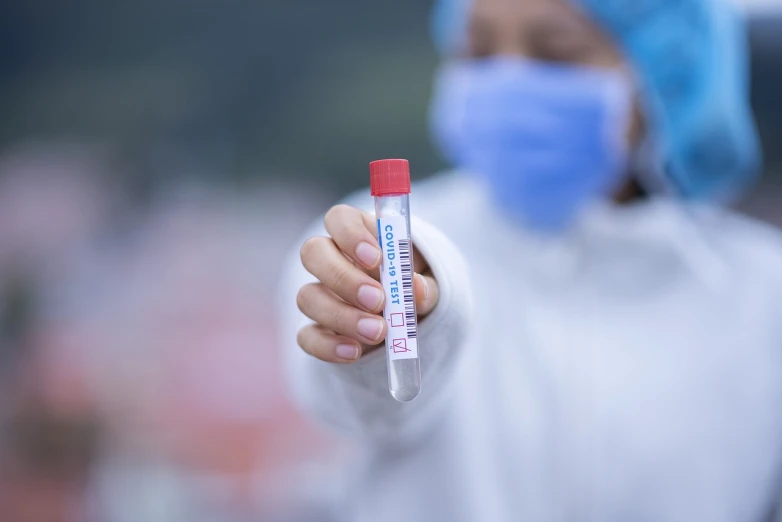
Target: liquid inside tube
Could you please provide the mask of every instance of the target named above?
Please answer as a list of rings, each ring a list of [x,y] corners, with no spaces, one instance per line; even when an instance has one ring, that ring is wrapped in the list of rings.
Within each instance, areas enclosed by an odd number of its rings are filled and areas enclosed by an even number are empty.
[[[419,359],[411,359],[409,360],[391,361],[388,368],[389,382],[389,387],[391,395],[398,401],[403,402],[407,402],[416,398],[420,392],[421,379],[420,378],[420,366]]]
[[[383,264],[381,268],[381,281],[386,292],[386,308],[384,316],[388,324],[388,333],[385,346],[387,362],[389,390],[394,399],[401,402],[408,402],[417,397],[421,388],[420,360],[418,355],[417,318],[412,288],[412,276],[414,272],[408,201],[408,194],[378,197],[375,201],[379,240],[383,254]]]

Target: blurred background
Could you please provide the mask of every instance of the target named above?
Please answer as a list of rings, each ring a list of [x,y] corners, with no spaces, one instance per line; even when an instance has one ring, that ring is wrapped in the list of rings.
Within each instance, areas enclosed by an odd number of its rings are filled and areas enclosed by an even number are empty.
[[[366,184],[368,161],[384,157],[409,157],[419,179],[444,167],[430,146],[425,115],[436,58],[428,38],[429,3],[418,0],[324,2],[297,0],[152,1],[28,0],[0,2],[0,509],[0,522],[331,521],[351,449],[305,421],[289,403],[279,367],[274,290],[283,259],[310,222],[343,195]],[[765,183],[742,203],[742,211],[782,225],[782,0],[744,2],[751,25],[753,100],[766,151]]]

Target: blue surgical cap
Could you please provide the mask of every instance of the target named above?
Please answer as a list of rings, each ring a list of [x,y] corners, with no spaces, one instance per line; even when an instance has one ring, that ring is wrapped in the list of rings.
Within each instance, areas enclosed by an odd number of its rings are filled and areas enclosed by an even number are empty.
[[[639,80],[655,170],[663,172],[679,194],[689,199],[726,200],[735,197],[752,184],[760,170],[760,150],[749,103],[746,35],[741,16],[731,0],[569,0],[606,30],[624,51]],[[442,52],[448,54],[455,52],[464,42],[471,0],[438,0],[435,6],[432,29],[435,42]]]

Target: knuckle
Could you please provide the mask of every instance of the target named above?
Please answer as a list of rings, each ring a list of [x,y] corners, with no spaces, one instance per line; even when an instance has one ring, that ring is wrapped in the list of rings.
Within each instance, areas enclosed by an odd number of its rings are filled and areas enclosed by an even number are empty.
[[[310,259],[315,256],[318,250],[319,246],[324,238],[322,237],[316,236],[308,239],[304,242],[300,250],[300,256],[302,261],[306,263]]]
[[[349,271],[347,267],[339,265],[334,265],[331,269],[328,278],[329,282],[329,286],[334,289],[342,288],[345,285],[349,278]]]
[[[360,237],[362,229],[361,220],[357,210],[344,204],[332,208],[327,215],[326,225],[330,233],[338,243],[344,243]]]
[[[346,331],[346,327],[348,323],[347,313],[345,308],[341,306],[334,306],[330,311],[330,319],[332,324],[334,328],[333,329],[344,333]]]
[[[357,243],[363,239],[366,235],[366,231],[361,224],[354,224],[347,228],[344,232],[349,241],[353,243]]]
[[[307,336],[308,334],[307,329],[310,327],[306,327],[299,330],[297,334],[297,343],[302,350],[309,353],[307,347]]]
[[[344,220],[346,215],[353,210],[349,205],[343,204],[339,204],[330,208],[325,215],[324,222],[327,226],[331,225],[335,225],[339,223]]]
[[[316,351],[317,333],[314,325],[308,325],[299,330],[297,336],[297,343],[304,352],[315,357]]]
[[[297,294],[297,298],[296,302],[298,307],[301,312],[306,314],[309,310],[311,301],[309,295],[311,287],[307,285],[302,287]]]

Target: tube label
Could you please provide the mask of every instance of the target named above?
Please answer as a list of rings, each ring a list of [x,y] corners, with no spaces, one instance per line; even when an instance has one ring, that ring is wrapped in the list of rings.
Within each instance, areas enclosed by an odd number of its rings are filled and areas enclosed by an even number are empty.
[[[381,279],[386,295],[384,315],[388,325],[387,348],[390,360],[411,359],[418,358],[417,333],[417,318],[413,290],[412,244],[405,216],[391,216],[378,218],[378,234],[383,257],[381,272]]]

